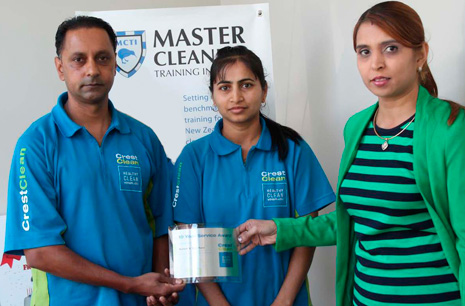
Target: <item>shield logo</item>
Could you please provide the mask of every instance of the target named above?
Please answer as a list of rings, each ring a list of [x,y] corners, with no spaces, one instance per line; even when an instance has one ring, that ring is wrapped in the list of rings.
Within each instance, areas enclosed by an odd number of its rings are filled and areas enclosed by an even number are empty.
[[[116,51],[117,71],[122,75],[127,78],[128,78],[135,74],[141,66],[145,58],[146,52],[146,44],[145,31],[122,31],[116,32],[117,38],[117,47]]]

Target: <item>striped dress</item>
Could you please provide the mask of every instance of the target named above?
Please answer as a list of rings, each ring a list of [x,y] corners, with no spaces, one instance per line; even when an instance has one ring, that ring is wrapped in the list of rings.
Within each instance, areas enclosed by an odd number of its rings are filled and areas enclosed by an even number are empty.
[[[458,283],[447,262],[434,226],[425,204],[416,184],[413,172],[413,122],[403,133],[389,141],[389,147],[384,151],[380,148],[383,141],[374,132],[372,122],[367,128],[362,138],[355,159],[341,185],[340,196],[349,214],[353,220],[357,242],[355,247],[356,263],[354,279],[354,305],[362,306],[391,305],[411,305],[460,306],[460,296]],[[411,118],[394,129],[375,128],[382,137],[389,137],[398,133],[410,122]]]

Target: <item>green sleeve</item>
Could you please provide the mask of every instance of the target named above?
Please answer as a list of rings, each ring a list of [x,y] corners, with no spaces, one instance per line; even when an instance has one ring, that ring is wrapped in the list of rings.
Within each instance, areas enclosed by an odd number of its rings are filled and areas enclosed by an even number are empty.
[[[447,194],[449,202],[450,216],[451,225],[455,235],[455,246],[459,255],[458,274],[458,279],[462,301],[462,305],[465,305],[465,225],[464,219],[465,213],[465,187],[464,183],[465,165],[465,140],[464,136],[465,128],[465,117],[462,110],[455,122],[450,128],[450,132],[448,136],[446,150],[447,180]]]
[[[304,217],[294,219],[292,218],[277,218],[273,219],[277,226],[277,236],[275,246],[276,251],[283,251],[292,248],[302,246],[327,246],[336,244],[336,234],[337,230],[336,221],[336,211],[323,215],[314,218],[308,215]]]

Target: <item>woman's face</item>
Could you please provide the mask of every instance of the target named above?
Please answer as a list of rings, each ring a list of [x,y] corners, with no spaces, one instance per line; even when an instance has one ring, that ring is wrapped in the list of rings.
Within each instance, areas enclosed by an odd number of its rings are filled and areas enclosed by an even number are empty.
[[[417,89],[419,84],[417,72],[418,68],[422,66],[426,60],[427,51],[425,46],[420,50],[415,50],[402,45],[390,36],[379,27],[369,22],[363,22],[359,28],[357,35],[356,47],[358,68],[363,81],[369,90],[379,98],[379,101],[386,101],[398,99]]]
[[[240,124],[249,123],[259,119],[259,115],[261,103],[265,101],[267,90],[262,88],[260,83],[251,70],[244,65],[240,60],[226,68],[223,79],[217,79],[213,85],[213,91],[212,95],[214,103],[218,108],[218,110],[222,116],[225,124],[229,123]]]

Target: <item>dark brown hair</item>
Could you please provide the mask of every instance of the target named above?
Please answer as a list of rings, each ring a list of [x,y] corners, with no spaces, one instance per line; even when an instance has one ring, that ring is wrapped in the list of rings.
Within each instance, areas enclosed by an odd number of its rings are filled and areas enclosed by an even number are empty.
[[[363,13],[354,27],[353,38],[353,45],[355,51],[358,31],[362,23],[369,22],[377,26],[387,33],[401,44],[409,48],[416,49],[420,49],[425,41],[424,27],[418,14],[409,6],[401,2],[395,1],[387,1],[375,5]],[[433,97],[438,97],[438,89],[435,81],[427,62],[426,62],[418,73],[419,83],[428,90]],[[462,106],[454,102],[445,100],[451,105],[451,113],[448,120],[450,126],[455,120]]]

